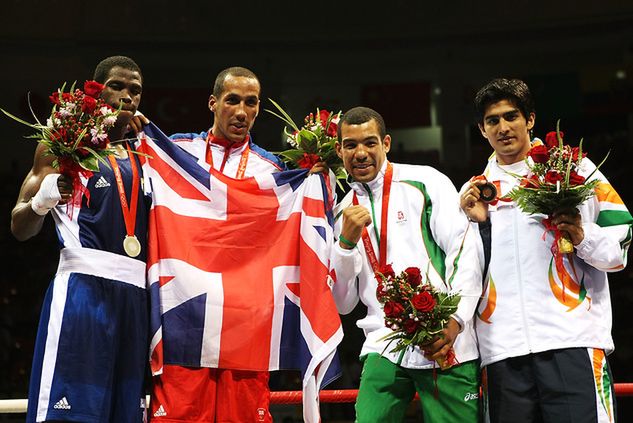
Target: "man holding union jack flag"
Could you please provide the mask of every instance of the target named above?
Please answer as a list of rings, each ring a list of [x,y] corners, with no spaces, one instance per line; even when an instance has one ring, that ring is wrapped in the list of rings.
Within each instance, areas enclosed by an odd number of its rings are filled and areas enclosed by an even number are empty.
[[[324,178],[317,174],[307,178],[305,170],[282,172],[285,168],[278,158],[253,143],[249,132],[259,112],[260,83],[253,71],[240,67],[231,67],[219,73],[209,100],[209,108],[214,114],[214,124],[208,132],[173,135],[167,144],[156,128],[149,125],[144,128],[148,138],[145,151],[149,156],[147,173],[152,184],[154,205],[150,217],[150,250],[155,251],[148,262],[152,308],[152,369],[154,376],[150,416],[157,421],[170,422],[196,421],[215,422],[273,421],[269,411],[269,370],[298,367],[304,371],[304,392],[309,385],[316,407],[303,407],[307,421],[318,421],[318,387],[327,382],[336,345],[343,336],[327,283],[327,261],[331,231],[325,209],[327,197]],[[306,336],[300,340],[289,341],[298,331]],[[330,300],[331,306],[313,303]],[[324,311],[330,316],[325,319],[319,317]],[[323,170],[318,164],[311,173]]]

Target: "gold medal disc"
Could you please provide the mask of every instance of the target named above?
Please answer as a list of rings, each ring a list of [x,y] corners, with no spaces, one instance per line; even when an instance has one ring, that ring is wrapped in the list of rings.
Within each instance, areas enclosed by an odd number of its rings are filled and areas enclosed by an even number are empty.
[[[123,242],[123,248],[127,255],[131,257],[135,257],[139,255],[141,251],[141,245],[139,241],[135,235],[133,236],[126,236]]]

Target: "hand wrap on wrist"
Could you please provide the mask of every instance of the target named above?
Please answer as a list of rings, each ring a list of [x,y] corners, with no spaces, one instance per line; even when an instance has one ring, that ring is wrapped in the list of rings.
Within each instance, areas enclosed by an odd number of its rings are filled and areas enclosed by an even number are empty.
[[[47,214],[52,208],[56,206],[61,199],[61,195],[58,188],[57,181],[61,174],[54,173],[46,176],[43,180],[37,193],[31,198],[31,207],[36,214],[43,216]]]

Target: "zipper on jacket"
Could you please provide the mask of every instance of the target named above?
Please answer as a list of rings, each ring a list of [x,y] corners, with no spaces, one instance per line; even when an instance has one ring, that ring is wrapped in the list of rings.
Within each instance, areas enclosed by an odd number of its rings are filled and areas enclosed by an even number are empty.
[[[515,258],[517,273],[517,279],[519,286],[519,292],[522,317],[528,349],[530,352],[532,351],[527,318],[524,299],[524,282],[522,276],[520,259],[519,252],[519,237],[518,224],[517,222],[519,210],[515,207],[513,211],[513,221]]]
[[[361,184],[365,189],[367,191],[370,202],[372,215],[373,227],[377,242],[378,247],[380,248],[380,237],[377,226],[377,219],[376,221],[374,202],[373,194],[369,186],[365,183]],[[382,209],[381,212],[382,214]]]

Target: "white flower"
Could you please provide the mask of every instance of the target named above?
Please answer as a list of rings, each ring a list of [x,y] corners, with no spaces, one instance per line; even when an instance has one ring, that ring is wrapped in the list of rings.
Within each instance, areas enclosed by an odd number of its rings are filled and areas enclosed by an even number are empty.
[[[103,133],[100,133],[92,136],[91,142],[96,145],[100,144],[101,142],[107,138],[107,134]]]
[[[298,144],[295,137],[288,136],[286,140],[286,142],[292,146],[294,148],[298,148]]]
[[[117,119],[118,118],[114,115],[113,114],[106,116],[103,120],[103,124],[106,128],[107,127],[113,126]]]
[[[107,134],[102,131],[104,130],[100,127],[98,126],[90,129],[90,133],[92,137],[91,142],[96,145],[98,144],[107,138]]]
[[[58,112],[61,117],[68,117],[72,115],[72,110],[71,110],[67,107],[62,107],[64,108],[60,108],[60,109]]]
[[[112,114],[112,113],[111,109],[105,106],[103,106],[99,109],[99,113],[103,116],[107,116],[108,114]]]

